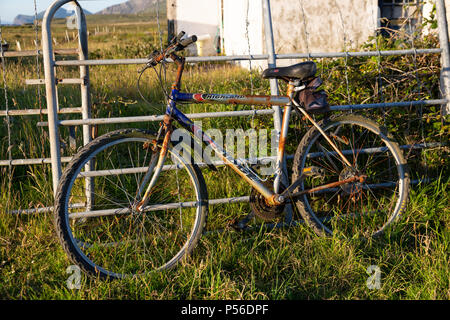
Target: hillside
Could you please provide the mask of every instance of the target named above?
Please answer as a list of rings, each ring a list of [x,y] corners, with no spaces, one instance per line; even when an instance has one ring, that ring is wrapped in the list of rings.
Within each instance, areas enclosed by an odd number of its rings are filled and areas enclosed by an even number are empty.
[[[129,0],[129,1],[119,4],[108,7],[94,14],[103,15],[108,15],[112,14],[117,15],[125,15],[130,14],[149,13],[155,10],[157,5],[157,0]],[[18,14],[15,18],[12,24],[15,25],[33,24],[35,17],[34,15],[28,15]],[[73,15],[73,11],[60,8],[55,14],[54,18],[65,18],[69,16]],[[166,0],[159,0],[160,7],[160,11],[165,12]],[[41,11],[43,12],[38,13],[37,17],[39,20],[43,18],[45,11]],[[91,15],[92,13],[84,9],[85,15]]]
[[[29,24],[34,22],[35,16],[33,15],[24,15],[20,14],[15,17],[15,18],[13,22],[14,25],[20,25]],[[63,8],[60,8],[55,14],[54,18],[65,18],[73,15],[75,11],[71,10],[67,10]],[[42,11],[36,15],[38,20],[43,19],[45,12],[46,11]],[[85,15],[89,15],[93,13],[86,10],[84,10]]]
[[[129,0],[127,2],[111,6],[107,8],[96,13],[97,14],[134,14],[141,13],[150,9],[152,9],[157,5],[157,0]],[[160,6],[165,8],[165,1],[160,0]]]

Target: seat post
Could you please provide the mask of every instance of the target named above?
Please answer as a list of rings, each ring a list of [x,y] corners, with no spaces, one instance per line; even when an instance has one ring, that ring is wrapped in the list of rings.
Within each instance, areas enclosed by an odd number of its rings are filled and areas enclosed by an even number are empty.
[[[277,195],[280,191],[280,182],[285,179],[282,179],[283,174],[285,173],[283,168],[286,168],[286,160],[284,156],[285,152],[285,145],[287,137],[289,125],[289,121],[292,108],[292,100],[294,96],[295,92],[295,82],[289,81],[287,92],[287,97],[288,95],[290,101],[285,105],[283,115],[279,139],[277,157],[276,168],[276,172],[274,184],[274,191]],[[286,176],[286,182],[288,179]]]

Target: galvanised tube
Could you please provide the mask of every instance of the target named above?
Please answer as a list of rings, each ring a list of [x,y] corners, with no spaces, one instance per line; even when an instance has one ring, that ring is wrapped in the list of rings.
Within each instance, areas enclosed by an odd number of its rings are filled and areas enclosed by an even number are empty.
[[[0,116],[27,116],[34,115],[47,114],[49,110],[42,109],[44,110],[38,109],[21,109],[17,110],[7,110],[9,111],[0,110]],[[64,114],[81,113],[81,108],[61,108],[58,113],[60,114]]]
[[[82,61],[88,59],[88,40],[86,20],[83,10],[77,2],[71,2],[75,7],[78,34],[79,44],[79,60]],[[89,66],[79,66],[80,74],[80,78],[84,80],[81,86],[81,99],[82,119],[90,119],[91,117],[90,81],[89,76]],[[85,178],[85,187],[87,207],[91,209],[94,198],[93,190],[95,189],[93,178]],[[88,125],[83,125],[83,142],[85,146],[92,140],[90,132],[92,128]],[[91,171],[94,165],[93,161],[89,161],[85,166],[85,171],[87,172]]]
[[[429,54],[438,54],[444,51],[440,48],[432,48],[430,49],[410,49],[398,50],[376,51],[350,52],[315,53],[300,53],[278,54],[275,55],[276,59],[295,59],[318,58],[334,58],[357,57],[387,56],[404,55]],[[83,61],[75,60],[56,61],[55,66],[62,66],[99,65],[123,65],[146,64],[149,59],[141,58],[136,59],[110,59],[88,60]],[[191,57],[186,57],[186,63],[211,62],[238,61],[250,60],[267,60],[270,55],[264,54],[258,54],[256,55],[245,55],[223,56]]]
[[[43,19],[42,28],[42,38],[43,56],[47,104],[49,128],[50,146],[52,173],[53,191],[56,196],[56,194],[58,183],[62,173],[61,164],[60,141],[58,124],[58,104],[56,88],[52,41],[51,24],[52,19],[57,10],[65,4],[72,1],[70,0],[56,0],[46,11]]]
[[[164,119],[164,115],[152,115],[148,116],[125,117],[109,118],[102,118],[83,120],[62,120],[58,123],[63,126],[79,125],[88,124],[94,125],[98,124],[121,123],[147,122],[152,121],[161,121]],[[187,117],[191,119],[209,118],[226,117],[244,116],[255,115],[266,115],[273,114],[273,110],[271,108],[266,110],[253,110],[231,111],[218,112],[204,113],[186,114]],[[37,126],[45,126],[49,124],[46,122],[39,122]]]
[[[439,39],[440,45],[442,49],[441,60],[442,67],[441,72],[441,84],[442,90],[447,100],[450,100],[450,49],[449,44],[448,29],[446,9],[445,5],[444,0],[436,0],[436,9],[438,20]],[[450,103],[448,103],[442,107],[443,114],[446,115],[450,113]]]
[[[350,105],[331,106],[330,111],[342,111],[360,109],[382,108],[395,107],[424,106],[447,104],[448,100],[446,99],[436,99],[434,100],[407,101],[403,102],[381,103],[370,104]],[[82,120],[63,120],[59,121],[59,125],[64,126],[69,126],[89,124],[91,125],[104,124],[127,123],[155,121],[162,121],[164,117],[163,115],[153,115],[149,116],[124,117],[108,118],[102,118]],[[232,111],[216,112],[204,113],[186,114],[187,118],[194,119],[206,118],[227,117],[243,116],[254,115],[266,115],[273,114],[275,110],[269,109],[262,110],[252,110]],[[39,122],[37,126],[44,126],[48,125],[47,122]]]
[[[0,160],[0,166],[19,165],[25,165],[48,164],[52,163],[50,158],[37,158],[35,159],[24,159],[4,160]],[[402,149],[419,149],[441,147],[446,146],[446,143],[436,142],[428,142],[426,143],[412,144],[408,145],[404,145],[398,146]],[[125,173],[132,173],[145,172],[149,167],[143,167],[141,168],[136,168],[131,170],[127,169],[120,169]],[[384,151],[384,149],[371,148],[367,149],[363,149],[359,152],[369,153],[373,153],[377,152]],[[255,159],[251,159],[248,161],[276,160],[275,155],[270,157],[260,157]],[[181,168],[181,165],[164,165],[162,171],[171,170],[178,168]],[[97,171],[93,171],[88,174],[88,176],[100,176],[104,175]],[[214,161],[212,164],[215,166],[223,166],[226,164],[222,161]],[[308,157],[319,157],[324,153],[318,152],[315,153],[311,153]],[[70,162],[73,157],[62,157],[60,162]],[[208,165],[205,163],[195,163],[200,167],[205,167]],[[351,150],[343,150],[342,152],[345,154],[351,154]],[[286,155],[286,159],[293,159],[294,155]],[[107,172],[117,174],[110,170],[104,171]],[[120,174],[120,172],[116,173]]]

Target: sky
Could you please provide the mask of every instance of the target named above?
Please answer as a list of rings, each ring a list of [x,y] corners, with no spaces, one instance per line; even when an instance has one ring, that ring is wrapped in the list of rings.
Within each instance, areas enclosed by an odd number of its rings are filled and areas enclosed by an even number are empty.
[[[35,0],[0,0],[0,18],[2,23],[11,23],[18,14],[30,15],[34,15],[34,4]],[[114,5],[120,3],[126,2],[126,0],[79,0],[80,5],[85,9],[93,13],[97,12],[109,6]],[[46,10],[55,0],[36,0],[36,3],[38,12]],[[65,4],[64,8],[69,9],[72,7]]]

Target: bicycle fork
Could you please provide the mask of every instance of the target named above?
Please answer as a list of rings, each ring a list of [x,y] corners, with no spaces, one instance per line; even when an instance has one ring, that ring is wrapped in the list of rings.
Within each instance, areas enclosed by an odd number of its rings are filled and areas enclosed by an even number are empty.
[[[135,206],[135,208],[138,212],[142,212],[144,208],[147,204],[149,200],[152,188],[154,187],[159,177],[166,159],[173,129],[171,123],[171,117],[166,115],[162,124],[161,127],[162,132],[164,132],[164,137],[162,145],[159,154],[157,163],[156,164],[157,148],[157,138],[153,142],[153,152],[149,167],[139,186],[136,196],[136,200],[138,200],[139,195],[147,183],[151,175],[153,174],[151,181],[150,181],[142,198]]]

